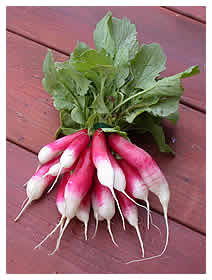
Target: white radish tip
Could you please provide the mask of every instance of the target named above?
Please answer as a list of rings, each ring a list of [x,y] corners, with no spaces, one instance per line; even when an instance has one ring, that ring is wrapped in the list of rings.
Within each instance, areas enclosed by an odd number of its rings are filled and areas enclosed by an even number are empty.
[[[62,164],[61,166],[60,164],[60,168],[56,178],[55,179],[52,185],[48,191],[47,192],[47,193],[51,192],[51,191],[54,187],[57,182],[61,172],[63,168]]]
[[[49,147],[45,146],[40,150],[40,151],[38,155],[38,157],[40,164],[44,164],[52,159],[53,155],[53,154],[52,150]]]

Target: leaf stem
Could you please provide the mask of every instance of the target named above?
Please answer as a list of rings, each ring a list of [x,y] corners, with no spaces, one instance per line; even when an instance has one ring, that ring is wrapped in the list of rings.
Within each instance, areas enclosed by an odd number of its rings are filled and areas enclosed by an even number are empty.
[[[154,88],[156,84],[151,87],[143,91],[137,93],[127,98],[115,107],[111,112],[112,113],[117,110],[117,109],[123,105],[127,102],[134,98],[147,92]]]

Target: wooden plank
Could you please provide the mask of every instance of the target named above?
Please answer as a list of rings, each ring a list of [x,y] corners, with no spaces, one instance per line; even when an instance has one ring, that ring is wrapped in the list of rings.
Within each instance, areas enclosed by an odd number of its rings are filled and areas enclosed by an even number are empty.
[[[104,7],[101,6],[97,7],[7,7],[7,27],[15,32],[22,34],[27,37],[62,51],[68,54],[75,48],[77,40],[84,41],[93,48],[94,46],[92,34],[96,24],[110,9],[115,17],[128,17],[137,27],[139,41],[147,43],[156,42],[161,45],[167,57],[167,69],[163,74],[172,75],[182,71],[192,65],[199,64],[201,72],[198,76],[185,80],[184,83],[186,90],[181,100],[201,110],[205,110],[205,40],[205,25],[184,16],[178,14],[177,16],[172,12],[166,9],[158,7],[132,7],[121,6],[115,7]]]
[[[59,125],[58,112],[53,108],[51,99],[44,91],[41,84],[42,75],[41,71],[42,63],[46,53],[46,48],[45,48],[8,32],[8,40],[7,47],[8,51],[7,62],[7,135],[10,140],[29,149],[36,153],[39,151],[42,146],[52,141],[55,132]],[[170,142],[176,139],[176,143],[171,143],[172,148],[177,151],[177,156],[174,158],[158,152],[151,138],[147,136],[137,137],[131,138],[152,154],[167,177],[172,193],[169,211],[169,216],[200,231],[205,232],[205,115],[188,108],[182,105],[180,108],[180,120],[176,128],[166,124],[166,132],[168,141]],[[161,208],[154,196],[150,196],[151,206],[161,212]],[[58,59],[63,60],[64,56],[57,53],[53,53]]]
[[[112,221],[112,230],[119,245],[118,249],[113,245],[107,232],[105,223],[100,223],[98,232],[95,239],[91,239],[95,226],[93,217],[89,224],[89,240],[84,242],[83,227],[81,223],[74,219],[63,237],[60,250],[53,256],[49,257],[47,254],[53,250],[56,241],[57,235],[52,236],[40,250],[32,250],[55,225],[59,219],[59,215],[56,209],[55,204],[56,189],[41,199],[30,206],[22,217],[19,222],[15,223],[13,219],[20,209],[20,206],[26,195],[24,187],[20,187],[27,179],[31,175],[37,164],[37,156],[13,144],[9,143],[7,145],[7,273],[27,273],[31,274],[40,273],[151,273],[205,273],[205,238],[206,237],[170,220],[170,240],[166,254],[160,258],[142,263],[138,263],[127,265],[124,263],[127,261],[140,258],[140,250],[135,232],[128,224],[126,231],[123,231],[120,217],[117,213]],[[163,218],[160,214],[153,213],[154,223],[158,225],[161,229],[162,235],[162,241],[160,238],[159,232],[152,227],[148,232],[143,222],[146,218],[146,213],[140,207],[139,211],[142,233],[147,257],[160,252],[165,236],[165,231]]]
[[[204,23],[206,23],[206,7],[202,6],[164,6],[167,8],[177,13],[179,13],[186,16],[190,17]]]

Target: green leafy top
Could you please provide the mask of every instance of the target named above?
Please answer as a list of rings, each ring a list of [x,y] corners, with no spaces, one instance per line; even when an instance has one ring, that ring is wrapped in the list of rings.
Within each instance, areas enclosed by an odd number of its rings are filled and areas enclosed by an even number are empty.
[[[171,121],[175,124],[179,118],[179,103],[183,90],[181,79],[189,77],[199,73],[199,69],[198,65],[191,67],[184,71],[173,76],[163,78],[159,78],[160,73],[165,70],[166,58],[159,44],[154,43],[150,44],[138,44],[136,28],[127,18],[120,19],[112,17],[112,13],[108,12],[97,24],[94,33],[94,41],[97,49],[92,49],[83,42],[79,42],[67,61],[63,62],[55,62],[49,49],[43,65],[44,78],[43,79],[43,85],[45,89],[53,98],[55,108],[60,111],[60,116],[61,124],[56,135],[57,136],[61,133],[65,135],[70,134],[82,128],[88,128],[91,135],[99,124],[105,132],[116,132],[126,137],[126,132],[132,129],[143,132],[147,131],[151,133],[155,139],[161,152],[173,152],[169,146],[165,143],[165,139],[163,129],[161,125],[161,120],[165,118]]]

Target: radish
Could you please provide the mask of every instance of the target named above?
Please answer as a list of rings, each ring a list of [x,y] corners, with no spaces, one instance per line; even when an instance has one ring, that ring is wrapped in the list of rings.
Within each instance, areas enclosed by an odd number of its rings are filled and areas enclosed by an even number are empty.
[[[70,173],[68,172],[64,174],[59,186],[56,199],[56,205],[58,210],[62,217],[61,217],[60,221],[52,231],[33,249],[39,248],[58,228],[60,225],[61,231],[65,220],[65,201],[64,197],[65,187],[70,177]]]
[[[125,175],[126,179],[126,190],[132,197],[143,200],[146,202],[148,211],[147,223],[147,227],[149,230],[149,218],[150,210],[148,198],[148,192],[149,192],[147,187],[144,183],[140,175],[136,169],[132,166],[122,159],[119,159],[118,162],[122,169]]]
[[[117,191],[116,193],[124,216],[130,225],[134,227],[136,230],[140,244],[140,245],[142,252],[142,257],[144,257],[144,248],[143,243],[139,229],[138,224],[138,211],[136,205],[127,197],[122,193]]]
[[[71,168],[78,158],[81,152],[88,146],[90,139],[89,135],[84,133],[82,135],[75,137],[62,154],[60,158],[60,167],[55,180],[52,186],[48,192],[50,192],[53,188],[57,181],[59,177],[59,176],[64,168]]]
[[[96,219],[101,220],[105,219],[107,222],[107,227],[113,243],[117,246],[118,246],[114,239],[111,229],[110,221],[113,217],[115,214],[115,202],[112,194],[109,188],[101,184],[96,175],[95,180],[95,182],[92,190],[92,194],[94,201],[95,206],[94,207],[97,213],[98,213],[95,218]]]
[[[65,223],[62,229],[58,238],[55,250],[50,254],[53,254],[59,249],[60,241],[62,237],[65,230],[70,222],[71,219],[76,215],[77,211],[78,208],[81,202],[88,192],[92,184],[94,172],[94,166],[91,157],[91,151],[90,147],[87,147],[82,153],[78,162],[76,168],[70,177],[65,187],[64,197],[65,201],[65,214],[64,216],[66,219]]]
[[[81,135],[83,134],[87,134],[87,129],[84,129],[67,136],[65,136],[53,142],[46,145],[42,148],[38,154],[38,158],[41,165],[44,164],[55,157],[59,153],[65,150],[69,145],[76,137]]]
[[[126,191],[125,191],[127,184],[124,172],[123,171],[119,164],[119,163],[113,156],[109,149],[108,150],[108,155],[114,171],[114,188],[119,191],[123,193],[126,196],[133,202],[137,205],[146,209],[146,207],[137,203],[134,199],[130,197]],[[148,209],[147,208],[149,214],[149,207]]]
[[[80,221],[84,223],[85,229],[85,240],[87,240],[87,231],[89,218],[91,203],[90,193],[87,193],[87,194],[84,198],[80,204],[79,208],[77,209],[76,216]]]
[[[39,168],[35,174],[31,177],[27,183],[26,191],[27,193],[27,199],[24,201],[28,200],[14,221],[17,221],[31,202],[40,198],[45,190],[53,181],[55,177],[50,175],[49,175],[44,178],[43,177],[48,171],[50,167],[54,165],[57,160],[54,159],[43,165]]]
[[[113,150],[119,154],[124,160],[137,169],[141,176],[145,184],[146,184],[150,191],[154,193],[159,199],[163,208],[164,216],[166,227],[166,240],[164,248],[160,256],[164,253],[167,247],[169,234],[167,213],[170,194],[168,184],[163,174],[156,163],[149,154],[142,149],[131,143],[123,137],[117,134],[112,133],[108,138],[109,144]]]
[[[123,215],[118,201],[115,194],[114,187],[114,171],[108,155],[108,150],[106,140],[104,133],[101,129],[97,129],[93,136],[92,141],[92,156],[93,162],[97,170],[97,177],[101,184],[109,188],[110,189],[114,199],[115,199],[116,203],[122,219],[123,227],[125,230],[125,223]]]

